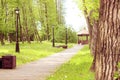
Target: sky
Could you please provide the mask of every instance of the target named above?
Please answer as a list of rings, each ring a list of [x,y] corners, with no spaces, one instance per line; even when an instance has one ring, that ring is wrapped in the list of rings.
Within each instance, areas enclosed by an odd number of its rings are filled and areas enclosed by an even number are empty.
[[[81,12],[77,5],[73,0],[64,0],[65,2],[64,1],[64,6],[65,10],[64,8],[65,12],[64,10],[65,13],[64,18],[65,16],[66,25],[69,26],[73,27],[76,31],[79,31],[82,27],[86,27],[87,25],[83,14],[82,11]]]

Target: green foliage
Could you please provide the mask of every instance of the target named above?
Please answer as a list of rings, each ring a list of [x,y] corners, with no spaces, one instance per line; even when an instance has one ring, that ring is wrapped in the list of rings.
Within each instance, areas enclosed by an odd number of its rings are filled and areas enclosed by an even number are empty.
[[[70,26],[67,30],[68,34],[67,32],[68,36],[68,42],[73,43],[77,43],[77,34],[75,30],[74,32],[74,28],[73,30]]]
[[[66,27],[63,25],[59,25],[55,30],[55,42],[60,42],[65,43],[66,35]],[[76,43],[77,41],[77,35],[75,31],[71,28],[69,28],[71,27],[67,28],[68,42],[72,43]]]
[[[39,22],[40,20],[41,25],[40,30],[39,32],[42,40],[46,40],[47,38],[47,34],[50,38],[52,34],[52,26],[55,25],[53,26],[58,25],[57,22],[58,24],[57,17],[56,4],[54,0],[36,0],[36,3],[35,8],[37,8],[37,10],[35,11],[37,15],[36,17]]]
[[[59,25],[57,29],[55,31],[55,42],[60,42],[65,43],[65,39],[66,33],[65,26],[63,25]]]
[[[87,12],[88,13],[84,15],[87,17],[88,15],[91,21],[91,24],[95,23],[94,22],[94,20],[98,20],[99,16],[99,8],[100,4],[99,6],[99,0],[75,0],[77,3],[81,11],[82,10],[84,14],[85,9]]]
[[[52,25],[56,25],[57,23],[56,5],[56,4],[54,0],[1,0],[0,3],[0,12],[1,10],[0,15],[0,32],[4,33],[8,34],[6,33],[11,33],[15,31],[15,22],[16,18],[15,17],[16,15],[14,11],[16,8],[17,6],[20,10],[20,19],[19,28],[21,23],[23,34],[25,34],[24,37],[29,36],[37,33],[34,33],[38,30],[37,27],[36,22],[38,22],[38,20],[41,24],[42,25],[41,28],[43,32],[40,33],[46,34],[44,36],[48,35],[47,34],[46,31],[50,31],[49,32],[49,36],[52,36],[50,35],[51,33],[51,29],[50,29]],[[47,30],[47,25],[49,29]],[[19,30],[20,32],[20,27]]]
[[[70,61],[62,65],[57,71],[58,72],[56,72],[47,79],[48,80],[94,80],[94,73],[90,72],[90,70],[89,70],[92,63],[93,58],[91,57],[89,48],[90,47],[86,46],[80,51],[79,51],[77,55],[73,57]]]
[[[117,66],[118,69],[119,70],[114,73],[114,78],[115,80],[120,77],[119,71],[120,67],[120,61]]]
[[[28,40],[30,36],[37,37],[38,37],[37,34],[38,36],[37,31],[39,34],[42,42],[42,40],[52,40],[52,26],[56,27],[55,28],[55,36],[56,42],[65,42],[66,26],[64,24],[64,20],[62,18],[63,12],[62,7],[62,3],[59,3],[59,6],[56,2],[56,0],[0,0],[4,3],[0,2],[0,32],[5,33],[7,38],[7,34],[14,33],[16,31],[16,27],[15,23],[16,19],[16,15],[14,10],[18,7],[20,11],[20,21],[18,25],[19,25],[19,37],[21,37],[21,33],[22,33],[22,38],[23,36],[24,40]],[[76,32],[73,29],[69,28],[68,29],[68,41],[71,42],[76,42],[77,40]],[[39,29],[38,30],[38,26],[39,24]],[[37,23],[38,21],[39,23],[38,25]],[[59,8],[60,6],[60,9],[56,9]],[[21,25],[21,29],[20,27]],[[21,30],[22,32],[20,32]],[[60,20],[62,21],[59,21]],[[49,36],[49,39],[48,38]]]
[[[114,78],[115,80],[120,77],[119,72],[115,72],[114,74]]]
[[[17,4],[16,0],[1,0],[0,3],[0,12],[1,10],[0,15],[1,15],[0,18],[0,31],[3,33],[7,33],[15,30],[15,26],[14,13],[14,8],[15,8]]]

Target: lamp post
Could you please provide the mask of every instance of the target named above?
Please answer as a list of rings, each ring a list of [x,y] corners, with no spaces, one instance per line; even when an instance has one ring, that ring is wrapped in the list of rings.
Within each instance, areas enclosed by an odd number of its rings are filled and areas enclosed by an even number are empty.
[[[67,43],[68,35],[67,26],[66,29],[66,36],[65,43],[67,47],[67,45],[68,41]]]
[[[52,42],[52,46],[55,47],[55,43],[54,34],[54,26],[52,26],[53,38]]]
[[[15,10],[16,18],[16,50],[15,51],[19,53],[20,52],[19,45],[18,32],[18,26],[19,14],[19,10],[18,6]]]

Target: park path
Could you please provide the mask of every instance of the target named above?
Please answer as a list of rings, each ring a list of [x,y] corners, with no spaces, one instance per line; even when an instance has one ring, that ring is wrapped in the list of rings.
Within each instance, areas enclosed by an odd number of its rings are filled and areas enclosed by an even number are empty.
[[[57,69],[64,63],[66,62],[78,52],[83,46],[81,45],[77,45],[72,48],[68,49],[67,49],[63,51],[53,55],[49,56],[45,58],[39,59],[41,60],[36,61],[20,66],[15,69],[9,70],[11,69],[0,69],[0,80],[45,80],[49,75],[53,74],[56,70]]]

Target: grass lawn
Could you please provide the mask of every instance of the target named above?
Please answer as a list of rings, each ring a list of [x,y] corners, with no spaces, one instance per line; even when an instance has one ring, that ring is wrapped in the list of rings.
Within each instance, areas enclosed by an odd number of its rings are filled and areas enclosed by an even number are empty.
[[[31,44],[25,43],[24,44],[20,43],[20,53],[15,53],[15,43],[11,44],[7,44],[3,46],[0,46],[0,56],[2,56],[8,54],[16,55],[17,59],[17,65],[21,65],[29,62],[37,60],[43,57],[45,57],[54,53],[59,52],[65,49],[61,48],[54,48],[52,47],[52,43],[44,41],[44,42],[41,43],[33,42]],[[69,44],[70,47],[74,45],[73,44]]]
[[[68,62],[64,64],[60,67],[61,68],[57,70],[54,74],[47,78],[49,79],[46,80],[94,80],[94,73],[90,72],[89,70],[92,63],[93,58],[92,57],[90,54],[90,50],[89,50],[88,46],[86,46],[81,50],[79,51],[77,55],[76,55]]]

